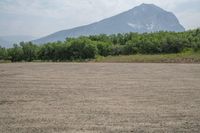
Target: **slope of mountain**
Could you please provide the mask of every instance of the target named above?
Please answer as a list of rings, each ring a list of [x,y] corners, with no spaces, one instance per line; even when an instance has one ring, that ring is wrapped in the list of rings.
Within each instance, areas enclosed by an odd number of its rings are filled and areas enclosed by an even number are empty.
[[[82,35],[87,36],[87,35],[104,34],[113,34],[120,33],[135,32],[142,33],[146,32],[167,31],[171,31],[180,32],[185,30],[183,26],[181,25],[176,17],[173,13],[169,12],[166,11],[152,4],[143,4],[141,5],[136,7],[132,9],[112,17],[105,19],[101,21],[84,26],[79,27],[67,30],[60,31],[42,38],[33,41],[34,43],[39,44],[47,43],[48,42],[61,41],[65,40],[66,37],[77,37]]]
[[[10,47],[11,43],[6,41],[0,37],[0,46],[3,47]]]
[[[7,41],[14,43],[18,43],[24,41],[25,42],[30,41],[36,37],[31,36],[19,35],[14,35],[12,36],[4,36],[0,37]]]
[[[13,46],[13,44],[17,44],[23,41],[25,42],[33,40],[35,37],[30,36],[18,35],[14,35],[12,36],[0,36],[0,45],[4,47],[8,47],[8,48]]]

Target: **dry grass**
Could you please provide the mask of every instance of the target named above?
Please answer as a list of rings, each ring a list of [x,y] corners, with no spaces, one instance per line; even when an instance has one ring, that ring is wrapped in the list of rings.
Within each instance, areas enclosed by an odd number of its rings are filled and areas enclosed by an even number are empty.
[[[97,57],[96,62],[104,62],[127,63],[200,63],[200,53],[181,53],[177,54],[165,54],[147,55],[132,55],[124,56],[126,55],[115,56],[101,57]]]
[[[200,65],[196,64],[122,64],[108,63],[110,64],[94,63],[19,63],[13,64],[0,64],[0,132],[5,133],[31,133],[50,132],[54,133],[73,132],[101,133],[142,132],[200,132]]]

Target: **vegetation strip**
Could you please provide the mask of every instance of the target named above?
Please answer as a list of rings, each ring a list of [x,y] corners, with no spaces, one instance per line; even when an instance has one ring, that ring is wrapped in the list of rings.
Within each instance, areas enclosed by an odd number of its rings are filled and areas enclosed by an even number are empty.
[[[200,29],[177,33],[173,32],[167,32],[147,33],[141,34],[135,33],[131,33],[112,35],[104,35],[106,34],[98,35],[94,35],[86,37],[72,38],[68,38],[63,42],[57,42],[44,44],[39,46],[31,43],[32,42],[21,42],[20,45],[14,44],[13,48],[4,48],[0,47],[0,58],[1,62],[8,61],[16,62],[17,61],[32,61],[36,60],[43,61],[88,61],[92,60],[106,62],[156,62],[185,62],[198,63],[200,59]],[[127,54],[129,56],[123,56]],[[110,57],[114,55],[116,57]]]

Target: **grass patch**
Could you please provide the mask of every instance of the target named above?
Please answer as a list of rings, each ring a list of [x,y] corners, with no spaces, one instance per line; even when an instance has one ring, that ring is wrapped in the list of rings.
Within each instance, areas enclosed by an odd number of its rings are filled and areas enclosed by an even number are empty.
[[[185,52],[187,53],[171,54],[166,54],[148,55],[139,55],[141,54],[133,55],[122,55],[116,56],[100,57],[102,56],[97,57],[95,61],[98,62],[105,62],[128,63],[200,63],[200,53]]]
[[[11,61],[9,60],[0,60],[0,63],[11,63]]]

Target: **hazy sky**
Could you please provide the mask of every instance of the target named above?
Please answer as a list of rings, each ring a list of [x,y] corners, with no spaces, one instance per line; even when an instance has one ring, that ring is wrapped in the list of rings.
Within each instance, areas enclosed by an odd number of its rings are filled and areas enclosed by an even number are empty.
[[[200,0],[0,0],[0,35],[29,35],[38,37],[50,34],[57,31],[74,27],[91,23],[117,14],[132,8],[142,3],[152,3],[157,5],[166,10],[174,13],[178,18],[181,24],[187,29],[191,29],[195,28],[200,27]]]

